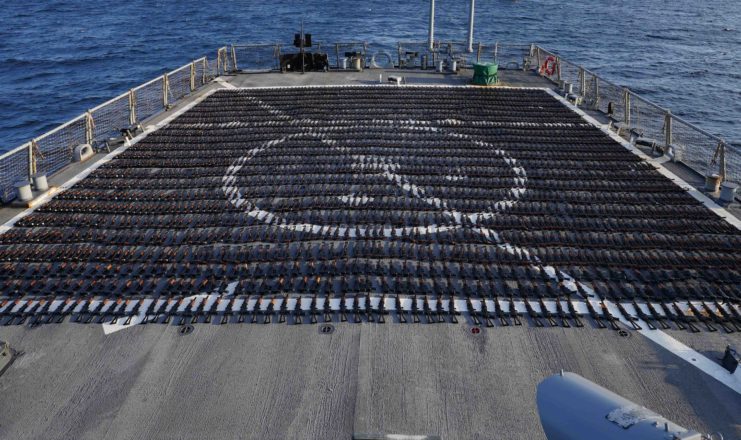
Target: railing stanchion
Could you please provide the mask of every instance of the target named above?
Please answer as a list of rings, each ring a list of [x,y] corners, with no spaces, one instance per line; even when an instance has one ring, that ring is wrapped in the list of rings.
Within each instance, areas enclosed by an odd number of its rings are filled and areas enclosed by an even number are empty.
[[[86,144],[92,145],[94,137],[95,124],[93,115],[91,111],[87,111],[85,115],[85,134]]]
[[[726,146],[725,141],[721,140],[718,145],[719,153],[719,169],[720,181],[723,182],[726,180],[727,169],[726,168],[726,155],[725,157],[726,150]]]
[[[136,108],[136,93],[134,89],[129,90],[129,123],[132,125],[137,123]]]
[[[339,44],[337,43],[335,43],[336,61],[336,67],[339,71],[340,67],[340,57]]]
[[[233,70],[236,71],[238,70],[237,63],[236,50],[234,46],[235,45],[232,45],[231,50],[232,54]]]
[[[162,83],[163,81],[162,88],[162,96],[163,108],[166,109],[168,108],[169,82],[167,73],[164,73],[162,79]]]
[[[583,67],[581,65],[579,68],[579,92],[582,97],[586,97],[586,73]]]
[[[623,90],[623,95],[624,117],[624,122],[629,129],[631,122],[631,110],[630,108],[631,104],[630,93],[629,89],[625,88]]]
[[[192,93],[196,88],[196,68],[195,61],[193,61],[190,66],[190,92]]]
[[[594,98],[593,109],[599,109],[600,101],[600,90],[599,77],[595,75],[594,75],[593,79],[594,83],[594,92],[595,96]]]
[[[207,57],[203,57],[202,62],[202,80],[201,84],[204,85],[206,84],[207,76],[207,68],[208,66]]]
[[[711,159],[707,166],[707,168],[705,172],[705,176],[711,176],[715,174],[713,170],[713,165],[717,165],[717,175],[721,183],[726,180],[726,173],[727,173],[725,157],[725,143],[721,138],[718,143]]]
[[[32,175],[36,173],[36,163],[34,151],[37,145],[35,140],[28,143],[28,155],[29,159],[28,168],[28,174],[29,180]]]
[[[672,121],[672,115],[670,111],[666,111],[665,116],[664,128],[665,134],[665,151],[673,144]]]
[[[540,73],[541,61],[540,47],[538,46],[536,46],[536,63],[537,61],[536,71]]]

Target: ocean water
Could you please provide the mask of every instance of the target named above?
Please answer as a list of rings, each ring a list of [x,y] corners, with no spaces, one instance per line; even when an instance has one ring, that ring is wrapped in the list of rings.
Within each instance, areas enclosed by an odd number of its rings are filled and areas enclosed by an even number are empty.
[[[0,10],[0,151],[15,147],[98,104],[156,76],[206,54],[213,57],[217,47],[232,43],[290,41],[303,16],[306,30],[323,42],[362,40],[393,45],[397,40],[422,41],[427,38],[428,0],[391,1],[371,0],[292,0],[209,2],[186,0],[81,1],[83,0],[7,2]],[[738,0],[697,1],[693,0],[477,0],[475,40],[485,42],[539,43],[619,84],[624,85],[732,143],[741,144],[741,4]],[[467,34],[468,0],[437,0],[437,39],[464,41]]]

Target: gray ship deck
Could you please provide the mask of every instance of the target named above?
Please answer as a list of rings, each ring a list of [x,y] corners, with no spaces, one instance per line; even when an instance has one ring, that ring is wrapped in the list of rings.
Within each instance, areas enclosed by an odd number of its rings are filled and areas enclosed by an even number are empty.
[[[722,384],[684,357],[643,335],[653,330],[633,331],[625,320],[616,324],[626,332],[600,329],[585,315],[583,328],[537,327],[522,313],[523,326],[503,326],[497,318],[492,327],[474,323],[475,317],[463,312],[457,324],[446,323],[398,323],[398,317],[390,312],[385,324],[340,322],[334,314],[334,331],[325,335],[305,317],[303,325],[273,324],[219,324],[221,317],[208,324],[201,322],[187,335],[174,325],[132,325],[105,333],[98,324],[85,325],[71,322],[33,327],[17,325],[0,326],[0,340],[23,352],[0,378],[0,438],[350,438],[361,433],[437,435],[444,439],[491,438],[544,439],[535,404],[536,383],[561,369],[575,372],[688,428],[704,432],[722,432],[726,438],[741,438],[740,370]],[[378,70],[359,73],[241,74],[212,83],[167,113],[147,121],[146,126],[164,128],[170,117],[219,88],[272,86],[378,84]],[[728,344],[740,345],[739,333],[681,331],[673,329],[662,331],[714,362]],[[469,76],[403,71],[409,85],[465,85]],[[551,84],[531,73],[502,71],[504,86],[551,88]],[[198,130],[198,124],[215,124],[193,114],[169,126],[169,135],[177,137],[179,130]],[[100,155],[84,164],[71,166],[51,179],[51,185],[61,185],[104,157]],[[76,203],[68,194],[38,211],[54,222],[53,203]],[[698,208],[691,217],[719,225],[725,222]],[[2,223],[21,213],[19,208],[0,209]],[[735,241],[740,235],[729,226],[722,236]],[[672,164],[674,172],[691,181],[691,173]],[[122,156],[117,164],[153,158]],[[90,179],[78,191],[99,191]],[[271,108],[267,113],[278,119],[285,117]],[[738,248],[723,254],[738,259]],[[146,139],[153,140],[160,131],[152,130]],[[22,221],[18,229],[36,227]],[[271,206],[279,206],[282,200],[275,196]],[[225,94],[227,101],[239,96]]]

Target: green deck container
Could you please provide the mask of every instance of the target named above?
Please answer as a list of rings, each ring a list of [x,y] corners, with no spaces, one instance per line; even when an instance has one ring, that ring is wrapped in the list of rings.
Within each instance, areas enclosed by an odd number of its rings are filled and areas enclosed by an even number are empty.
[[[490,85],[498,83],[498,64],[490,63],[476,63],[473,65],[474,69],[473,84],[480,85]]]

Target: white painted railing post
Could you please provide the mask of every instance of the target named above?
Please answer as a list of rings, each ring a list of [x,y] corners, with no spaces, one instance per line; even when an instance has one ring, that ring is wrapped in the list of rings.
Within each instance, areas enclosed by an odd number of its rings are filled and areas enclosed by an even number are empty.
[[[586,74],[585,70],[581,65],[579,68],[579,93],[582,97],[586,97]]]
[[[190,67],[190,90],[191,92],[195,91],[196,87],[196,66],[195,61],[192,61]]]
[[[726,145],[724,141],[720,140],[718,145],[719,153],[719,169],[720,181],[723,182],[726,180],[726,175],[727,171],[726,166]]]
[[[85,136],[87,144],[92,145],[94,137],[95,124],[93,115],[91,111],[87,111],[85,115]]]
[[[236,50],[233,44],[231,48],[232,56],[233,70],[236,71],[238,70],[236,51]]]
[[[599,109],[600,102],[599,77],[596,75],[593,76],[594,86],[594,96],[595,94],[593,108],[595,109]]]
[[[162,78],[162,89],[163,93],[162,96],[163,108],[166,109],[168,108],[169,86],[169,82],[168,75],[169,74],[165,73]]]
[[[629,128],[631,124],[631,110],[630,108],[631,104],[630,93],[629,89],[625,88],[623,90],[623,95],[624,117],[624,122]]]
[[[201,85],[205,85],[207,80],[207,72],[208,64],[207,59],[205,56],[202,60],[202,80]]]
[[[36,173],[36,162],[35,155],[36,145],[37,145],[35,140],[28,143],[28,155],[29,159],[28,168],[28,177],[30,181],[31,176]]]
[[[136,124],[137,120],[136,111],[136,93],[134,89],[129,90],[129,123],[132,125]]]
[[[665,121],[664,125],[665,137],[665,145],[668,149],[668,147],[673,144],[672,121],[672,116],[671,112],[667,110],[665,114]]]

